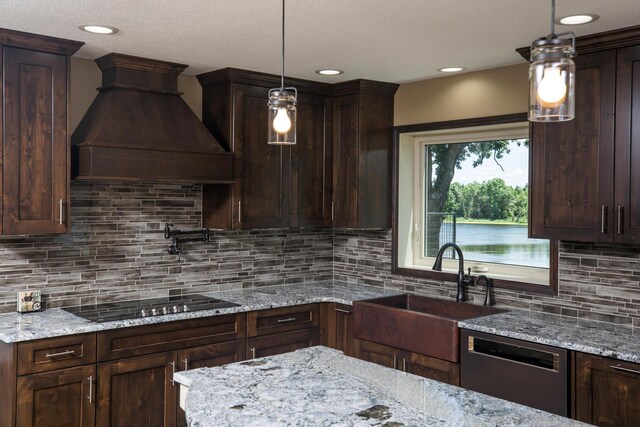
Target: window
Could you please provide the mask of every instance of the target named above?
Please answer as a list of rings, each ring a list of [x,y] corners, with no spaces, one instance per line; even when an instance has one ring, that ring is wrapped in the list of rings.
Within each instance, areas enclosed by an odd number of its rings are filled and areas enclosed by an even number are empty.
[[[461,247],[465,260],[465,268],[471,268],[473,275],[484,274],[504,284],[519,284],[548,288],[552,283],[550,269],[554,267],[553,257],[557,255],[555,242],[528,238],[528,122],[485,125],[400,134],[397,143],[397,224],[394,223],[395,267],[401,269],[422,270],[438,276],[432,269],[436,254],[443,244],[452,242]],[[442,271],[452,273],[458,272],[458,262],[451,248],[445,252]]]

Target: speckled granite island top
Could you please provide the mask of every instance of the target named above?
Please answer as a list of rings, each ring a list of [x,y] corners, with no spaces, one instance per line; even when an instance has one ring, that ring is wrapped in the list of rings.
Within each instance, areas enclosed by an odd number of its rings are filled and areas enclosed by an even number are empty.
[[[203,368],[174,374],[174,379],[189,389],[186,398],[186,414],[189,425],[193,427],[224,426],[472,426],[580,426],[584,424],[562,417],[495,398],[345,356],[338,351],[319,346],[280,355],[231,364],[214,368]]]
[[[640,363],[640,330],[626,326],[588,320],[582,320],[571,317],[522,311],[509,312],[480,318],[470,319],[457,322],[461,328],[543,344],[581,352],[609,357],[631,362]]]
[[[185,319],[205,317],[311,303],[330,302],[350,304],[355,300],[359,300],[400,293],[372,286],[334,283],[288,285],[257,288],[236,291],[210,292],[201,294],[240,304],[239,306],[212,310],[204,310],[175,314],[100,323],[95,323],[67,312],[61,309],[51,309],[40,312],[19,314],[15,313],[0,314],[0,340],[9,343],[100,331],[124,327],[137,326]]]

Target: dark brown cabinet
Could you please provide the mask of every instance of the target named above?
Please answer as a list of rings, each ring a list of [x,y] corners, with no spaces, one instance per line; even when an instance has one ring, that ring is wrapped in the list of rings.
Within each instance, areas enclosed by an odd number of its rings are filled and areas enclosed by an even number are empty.
[[[391,185],[393,126],[393,101],[398,85],[364,80],[356,80],[338,84],[333,89],[334,97],[333,128],[333,161],[332,176],[333,226],[351,228],[391,228]]]
[[[177,356],[175,351],[171,351],[98,364],[98,385],[97,396],[98,400],[97,417],[97,426],[127,427],[142,426],[146,427],[155,426],[176,426],[177,390],[177,385],[173,382],[172,377],[177,365]]]
[[[334,309],[335,315],[335,341],[336,343],[335,348],[341,351],[348,356],[355,356],[355,350],[354,339],[352,329],[352,317],[351,306],[339,304],[336,304]]]
[[[636,166],[640,160],[640,128],[637,112],[640,107],[640,46],[603,50],[595,46],[585,46],[586,52],[576,57],[576,115],[573,121],[562,123],[532,123],[530,153],[530,206],[529,233],[530,237],[592,242],[640,243],[640,174]],[[616,40],[613,46],[624,46],[625,40]]]
[[[287,84],[295,84],[299,91],[298,100],[297,143],[293,146],[267,145],[267,102],[269,89],[280,85],[279,79],[275,76],[233,69],[224,69],[197,76],[203,87],[203,123],[229,151],[234,152],[234,173],[236,180],[231,189],[220,185],[206,185],[203,189],[203,226],[211,228],[236,229],[275,228],[330,225],[331,118],[331,99],[324,96],[329,86],[319,83],[296,81]]]
[[[577,420],[604,427],[640,427],[640,365],[607,358],[579,353],[575,353],[576,366],[575,391],[575,416]]]
[[[94,387],[96,376],[95,365],[88,365],[18,377],[17,386],[17,411],[16,426],[28,426],[93,427],[95,423],[95,391]]]
[[[252,338],[247,338],[247,358],[250,359],[276,355],[294,351],[300,349],[314,346],[319,344],[319,332],[318,328],[311,328],[307,329],[296,330],[289,332]]]
[[[69,150],[67,124],[67,110],[69,57],[78,50],[83,43],[51,38],[13,31],[0,29],[0,43],[2,51],[2,125],[2,235],[64,233],[69,230]]]
[[[460,366],[459,364],[407,351],[402,350],[386,345],[358,339],[354,339],[355,347],[355,357],[367,361],[427,378],[458,386],[460,385]]]

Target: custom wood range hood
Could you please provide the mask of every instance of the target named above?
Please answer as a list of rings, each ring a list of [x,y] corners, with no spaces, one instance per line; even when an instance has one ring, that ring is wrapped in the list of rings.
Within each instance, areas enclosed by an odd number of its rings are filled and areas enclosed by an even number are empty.
[[[188,66],[180,64],[112,53],[95,60],[102,72],[102,83],[98,94],[72,136],[72,177],[79,180],[121,180],[199,183],[231,183],[233,179],[233,156],[222,148],[181,97],[177,89],[177,76]]]

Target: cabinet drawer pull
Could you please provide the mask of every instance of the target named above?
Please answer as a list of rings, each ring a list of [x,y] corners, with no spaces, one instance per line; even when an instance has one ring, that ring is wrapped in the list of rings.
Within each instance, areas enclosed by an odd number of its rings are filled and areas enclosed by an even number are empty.
[[[601,233],[606,235],[607,231],[607,216],[608,210],[606,206],[602,204],[601,209]]]
[[[351,311],[338,308],[335,308],[335,311],[338,312],[347,314],[351,314]]]
[[[612,369],[624,372],[631,373],[638,375],[640,375],[640,370],[636,370],[628,368],[618,365],[611,365],[610,368],[612,368]]]
[[[256,349],[257,348],[253,347],[249,349],[251,350],[250,351],[252,356],[251,358],[254,359],[256,358]]]
[[[334,214],[335,212],[334,207],[335,205],[333,201],[332,200],[331,207],[331,221],[334,221],[335,217]]]
[[[93,381],[92,376],[90,376],[88,377],[89,385],[89,395],[87,396],[89,403],[92,403],[92,395]]]
[[[59,199],[59,224],[62,225],[63,225],[63,198]]]
[[[241,223],[241,201],[238,201],[238,222]]]
[[[621,206],[617,206],[617,234],[621,235],[622,233],[623,235],[623,223],[622,225],[623,219],[623,207]]]
[[[172,372],[171,381],[172,386],[175,386],[174,377],[175,371],[176,373],[176,363],[175,361],[171,361],[170,364],[172,368]]]
[[[188,359],[186,358],[183,360],[185,371],[188,370]]]
[[[404,357],[403,360],[403,372],[407,372],[407,361]]]
[[[290,317],[290,318],[281,319],[277,319],[277,322],[280,323],[285,323],[294,321],[298,320],[294,317]]]
[[[397,369],[397,356],[394,355],[393,358],[393,369]]]
[[[50,358],[54,358],[69,355],[73,355],[75,352],[75,350],[67,350],[62,352],[54,353],[51,354],[47,353],[45,355],[45,357]]]

